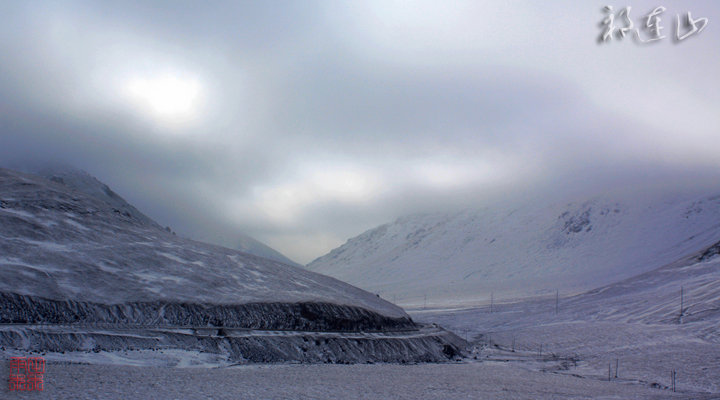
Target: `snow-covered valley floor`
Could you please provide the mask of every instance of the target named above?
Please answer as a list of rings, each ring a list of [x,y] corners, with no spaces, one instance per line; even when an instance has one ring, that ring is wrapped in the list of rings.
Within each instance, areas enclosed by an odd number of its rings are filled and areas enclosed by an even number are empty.
[[[443,311],[426,310],[412,313],[416,320],[436,321],[469,338],[472,343],[468,357],[459,362],[404,365],[400,364],[261,364],[238,365],[220,354],[172,349],[159,350],[41,353],[47,361],[44,393],[33,393],[33,398],[182,399],[337,399],[341,398],[388,399],[541,399],[584,398],[642,399],[681,398],[704,399],[720,398],[720,344],[698,337],[692,325],[647,324],[612,321],[563,321],[562,314],[542,313],[549,303],[534,302],[498,305],[492,314],[486,309]],[[0,374],[8,376],[8,357],[27,355],[16,351],[0,351]],[[25,398],[29,393],[8,392],[4,384],[0,398]],[[677,392],[671,392],[670,372],[674,368],[677,372]],[[607,380],[608,363],[611,367],[612,381]],[[615,379],[616,358],[618,371]]]
[[[538,310],[519,316],[518,306],[532,311],[532,304],[501,305],[496,313],[481,309],[448,312],[427,310],[415,314],[415,318],[440,322],[473,341],[467,358],[457,362],[414,364],[260,364],[238,365],[220,354],[172,349],[159,350],[40,353],[47,361],[44,393],[33,393],[33,398],[124,399],[356,399],[553,399],[576,398],[614,399],[656,399],[673,398],[720,399],[720,344],[695,337],[691,327],[680,325],[651,325],[606,321],[561,322],[560,318],[533,326],[523,326],[530,319],[542,320],[549,317]],[[0,352],[0,373],[7,377],[9,357],[27,355],[5,349]],[[3,384],[0,399],[27,398],[28,393],[9,392]],[[670,369],[677,370],[677,392],[671,392]],[[504,329],[491,331],[480,327],[492,327],[491,321],[505,321]],[[612,379],[607,381],[608,363],[611,367]],[[515,321],[518,327],[507,326]],[[543,309],[544,304],[532,303]],[[618,371],[615,378],[616,358]]]
[[[364,365],[335,365],[331,364],[311,365],[260,365],[213,368],[181,368],[49,363],[46,368],[44,392],[26,393],[10,392],[4,387],[0,394],[7,399],[23,398],[124,399],[413,399],[558,399],[576,398],[619,399],[711,398],[713,396],[694,393],[677,393],[619,381],[611,382],[552,373],[539,372],[514,363],[473,361],[453,364],[428,364],[408,365],[386,364]],[[3,363],[2,370],[7,371],[7,363]]]
[[[597,380],[608,379],[608,368],[613,379],[617,371],[618,380],[651,387],[671,387],[671,371],[676,370],[676,387],[679,391],[711,394],[720,399],[720,259],[717,255],[720,246],[716,245],[708,250],[682,259],[650,272],[575,296],[532,299],[467,309],[421,310],[408,311],[415,321],[437,323],[470,341],[479,359],[502,359],[515,358],[517,353],[526,355],[525,359],[515,363],[528,366],[527,357],[558,361],[556,366],[535,364],[535,369],[574,375]]]
[[[696,337],[686,329],[678,327],[607,322],[580,322],[556,323],[490,332],[473,330],[465,321],[457,320],[455,328],[463,335],[467,334],[473,345],[473,356],[479,360],[505,362],[520,368],[556,374],[562,374],[600,381],[607,381],[610,367],[612,381],[667,390],[671,387],[671,370],[676,370],[676,391],[696,395],[703,393],[713,398],[720,398],[720,345]],[[442,321],[448,326],[454,324],[449,316],[442,317],[435,315],[431,319]]]

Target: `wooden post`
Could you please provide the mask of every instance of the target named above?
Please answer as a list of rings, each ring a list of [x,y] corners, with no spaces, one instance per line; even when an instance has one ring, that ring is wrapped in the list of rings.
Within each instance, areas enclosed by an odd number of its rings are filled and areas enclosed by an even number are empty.
[[[559,290],[556,289],[556,299],[555,308],[555,312],[556,316],[558,314],[559,302]]]
[[[490,309],[491,314],[493,311],[494,293],[495,292],[491,292],[491,296]]]
[[[515,337],[513,334],[512,343],[512,352],[515,352]]]
[[[612,364],[608,363],[608,381],[612,380],[611,379],[611,365]]]

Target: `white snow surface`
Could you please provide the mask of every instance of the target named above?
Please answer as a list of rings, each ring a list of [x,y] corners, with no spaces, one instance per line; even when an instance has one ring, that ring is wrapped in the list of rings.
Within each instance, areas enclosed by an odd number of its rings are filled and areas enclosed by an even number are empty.
[[[538,201],[515,207],[509,205],[450,213],[410,215],[365,232],[309,264],[307,269],[332,276],[382,296],[404,307],[484,304],[490,302],[491,292],[497,298],[526,298],[560,291],[577,293],[652,270],[696,251],[720,240],[720,193],[695,190],[656,189],[644,191],[634,190],[606,193],[589,199],[551,204]]]
[[[463,310],[436,310],[430,309],[409,311],[415,320],[438,323],[473,341],[477,349],[477,357],[483,360],[516,358],[524,365],[528,359],[567,360],[566,367],[557,370],[542,365],[543,370],[595,379],[607,379],[608,363],[615,375],[616,361],[619,366],[618,381],[665,387],[671,387],[670,371],[675,368],[678,378],[678,388],[682,391],[711,393],[714,399],[720,394],[720,267],[719,246],[714,246],[714,256],[704,257],[702,251],[652,271],[575,296],[549,296],[516,302],[495,304],[491,310],[489,306]]]
[[[275,399],[279,400],[300,399],[405,399],[409,400],[426,399],[440,400],[457,399],[625,399],[708,399],[715,397],[701,394],[676,393],[634,385],[531,371],[511,365],[484,363],[399,365],[388,364],[372,365],[268,365],[236,366],[216,369],[192,368],[139,367],[118,365],[84,365],[47,362],[44,392],[8,392],[4,384],[0,391],[0,395],[8,399],[46,398],[59,399],[209,399]]]
[[[111,189],[104,183],[82,170],[66,165],[56,165],[47,166],[33,165],[24,165],[18,170],[38,175],[62,184],[108,203],[121,210],[130,214],[135,218],[149,224],[155,224],[159,227],[160,225],[150,218],[139,211]],[[241,233],[237,233],[235,240],[226,239],[226,243],[215,243],[261,257],[270,259],[294,266],[301,266],[276,250],[249,236]]]
[[[0,168],[0,291],[60,300],[68,299],[106,304],[156,300],[210,304],[238,304],[262,302],[322,302],[360,307],[391,317],[407,317],[404,311],[372,294],[332,278],[278,262],[234,250],[177,237],[154,223],[136,215],[132,210],[38,176]]]

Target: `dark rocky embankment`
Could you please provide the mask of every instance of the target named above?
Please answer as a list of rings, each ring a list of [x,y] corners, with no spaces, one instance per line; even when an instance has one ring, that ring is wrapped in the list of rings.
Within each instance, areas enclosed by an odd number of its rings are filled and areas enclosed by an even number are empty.
[[[216,305],[154,301],[119,304],[104,304],[69,300],[62,301],[9,293],[0,293],[0,323],[47,324],[88,324],[97,323],[127,325],[194,327],[224,327],[269,330],[328,331],[380,331],[410,329],[417,328],[410,318],[391,318],[359,307],[326,303],[258,303],[227,305]]]
[[[297,332],[222,330],[204,330],[157,328],[110,329],[106,327],[24,326],[1,326],[0,331],[0,340],[4,348],[38,352],[115,352],[135,350],[159,351],[176,349],[220,355],[233,363],[270,363],[289,362],[312,363],[362,363],[375,362],[398,363],[440,362],[453,360],[464,351],[465,342],[450,332],[437,328],[426,328],[413,332],[359,333]]]
[[[403,363],[448,361],[463,353],[465,343],[452,333],[439,328],[418,326],[409,318],[392,318],[358,307],[325,303],[258,303],[231,305],[214,305],[162,302],[141,302],[111,305],[87,302],[54,300],[12,293],[0,293],[0,344],[3,348],[39,352],[88,352],[142,350],[153,351],[176,349],[216,354],[238,363],[296,362],[309,363],[353,363],[384,362]]]

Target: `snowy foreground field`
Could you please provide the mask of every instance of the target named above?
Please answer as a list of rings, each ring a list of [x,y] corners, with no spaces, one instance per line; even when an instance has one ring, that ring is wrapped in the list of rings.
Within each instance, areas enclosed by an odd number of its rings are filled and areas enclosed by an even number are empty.
[[[607,380],[609,368],[614,381],[655,388],[666,393],[671,384],[671,371],[676,370],[676,390],[694,398],[706,394],[712,398],[720,398],[720,264],[720,244],[650,272],[575,296],[543,298],[504,303],[463,310],[411,310],[410,314],[415,321],[437,323],[468,339],[475,350],[473,357],[483,360],[502,360],[536,370],[569,375],[595,380]]]
[[[466,362],[454,364],[430,364],[408,365],[381,364],[373,365],[262,365],[213,368],[182,368],[48,363],[45,376],[45,391],[41,393],[8,393],[5,387],[0,392],[1,398],[14,399],[28,398],[87,399],[327,399],[552,399],[576,398],[619,399],[714,398],[710,395],[671,392],[623,382],[610,382],[535,371],[516,364],[500,362]],[[6,362],[1,369],[8,371]]]

